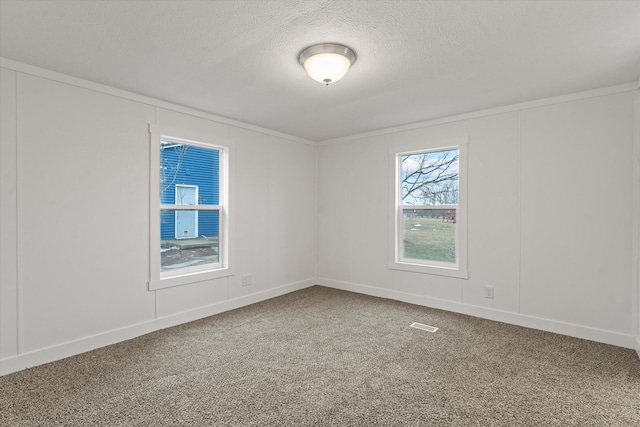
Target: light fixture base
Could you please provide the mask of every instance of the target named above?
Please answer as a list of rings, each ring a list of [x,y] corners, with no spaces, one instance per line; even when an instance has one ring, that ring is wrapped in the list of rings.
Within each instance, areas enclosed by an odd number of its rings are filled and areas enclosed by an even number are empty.
[[[327,85],[341,79],[347,72],[351,65],[355,62],[356,58],[355,52],[351,49],[343,45],[337,44],[325,43],[308,47],[301,52],[299,56],[299,62],[305,69],[311,78],[319,82]]]

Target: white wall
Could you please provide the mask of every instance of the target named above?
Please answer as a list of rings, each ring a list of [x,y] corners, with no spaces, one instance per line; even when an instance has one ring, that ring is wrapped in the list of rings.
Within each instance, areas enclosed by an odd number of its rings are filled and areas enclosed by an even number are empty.
[[[634,189],[633,181],[634,95],[633,90],[613,90],[608,94],[576,96],[446,120],[349,138],[320,145],[318,156],[318,282],[330,286],[417,303],[633,348],[635,344],[637,309],[632,297],[636,293],[632,270],[637,237],[632,237]],[[387,269],[387,238],[390,174],[388,170],[388,149],[407,142],[446,140],[469,135],[468,250],[469,280]],[[495,299],[484,299],[483,288],[488,285],[495,287]]]
[[[17,204],[16,177],[16,90],[16,72],[0,68],[0,216],[0,360],[15,355],[17,351],[17,333],[18,329],[17,304],[17,273],[16,264],[18,247],[16,230],[17,216],[16,208]]]
[[[60,358],[162,328],[296,290],[315,283],[315,225],[316,147],[247,125],[225,123],[223,119],[113,89],[6,61],[1,71],[1,118],[0,245],[1,278],[0,373],[6,373]],[[230,196],[235,198],[235,263],[237,276],[155,291],[148,291],[149,251],[149,123],[236,141],[235,184]],[[242,287],[239,276],[253,273],[253,285]]]

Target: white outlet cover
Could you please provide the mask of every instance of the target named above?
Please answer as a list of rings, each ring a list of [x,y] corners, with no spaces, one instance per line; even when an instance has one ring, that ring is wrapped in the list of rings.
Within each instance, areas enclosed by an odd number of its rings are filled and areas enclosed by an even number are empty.
[[[484,291],[484,297],[489,299],[493,299],[494,297],[494,287],[492,286],[485,286]]]

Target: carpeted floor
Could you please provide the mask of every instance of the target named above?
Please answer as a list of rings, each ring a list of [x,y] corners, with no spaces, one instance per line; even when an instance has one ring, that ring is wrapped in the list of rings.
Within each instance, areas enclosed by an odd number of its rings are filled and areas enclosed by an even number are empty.
[[[442,311],[317,286],[256,304],[0,378],[0,426],[15,426],[435,426],[640,426],[640,362],[635,351]],[[408,327],[414,321],[441,328],[433,334]]]

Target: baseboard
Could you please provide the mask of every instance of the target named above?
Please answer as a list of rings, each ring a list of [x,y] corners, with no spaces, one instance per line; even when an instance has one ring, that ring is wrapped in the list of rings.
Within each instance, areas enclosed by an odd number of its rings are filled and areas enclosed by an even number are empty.
[[[213,304],[186,311],[176,313],[156,319],[154,322],[158,324],[158,328],[153,330],[158,330],[197,320],[206,317],[242,307],[290,293],[299,290],[313,286],[317,283],[315,279],[307,279],[305,280],[239,297]]]
[[[636,343],[635,349],[636,347],[636,352],[639,358],[640,358],[640,336],[639,336],[637,337],[636,338]]]
[[[513,312],[504,311],[418,295],[414,294],[363,285],[354,283],[339,281],[323,278],[317,278],[318,285],[380,297],[473,316],[477,317],[555,333],[589,340],[637,350],[640,356],[640,338],[615,332],[525,315]]]
[[[109,345],[128,340],[145,334],[196,320],[259,302],[312,286],[316,284],[316,279],[305,280],[236,298],[205,306],[117,329],[25,353],[0,360],[0,376],[76,355]]]

